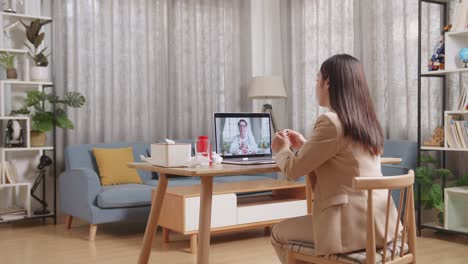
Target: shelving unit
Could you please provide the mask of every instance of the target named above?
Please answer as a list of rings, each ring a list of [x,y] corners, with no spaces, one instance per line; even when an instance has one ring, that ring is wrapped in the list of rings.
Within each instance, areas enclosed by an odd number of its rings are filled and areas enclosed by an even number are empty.
[[[27,214],[24,218],[11,220],[0,220],[0,223],[7,223],[19,221],[27,219],[41,219],[52,218],[56,224],[56,158],[55,148],[56,142],[55,126],[52,133],[52,145],[41,147],[31,147],[30,133],[31,127],[31,121],[29,116],[8,116],[6,103],[12,101],[9,96],[12,91],[19,93],[25,90],[36,89],[40,91],[47,89],[55,96],[55,89],[53,85],[53,81],[31,81],[29,78],[29,58],[27,57],[28,51],[24,46],[12,47],[6,44],[5,33],[6,28],[22,27],[20,21],[28,23],[36,19],[40,19],[41,23],[46,23],[47,27],[52,21],[52,17],[16,13],[0,12],[0,26],[3,30],[5,34],[0,34],[0,51],[3,51],[16,54],[23,64],[23,75],[21,80],[0,80],[0,122],[4,123],[10,120],[19,120],[24,123],[23,132],[25,143],[25,147],[8,147],[0,146],[0,153],[1,166],[0,175],[0,195],[11,192],[16,203],[9,204],[0,196],[0,208],[14,205],[27,210]],[[5,167],[5,162],[9,160],[9,155],[22,155],[29,152],[36,152],[43,155],[47,152],[51,152],[53,163],[50,168],[53,173],[53,183],[46,184],[45,179],[41,184],[42,189],[40,195],[37,191],[35,195],[46,201],[46,188],[48,184],[53,191],[53,203],[49,203],[50,214],[36,215],[32,214],[31,191],[32,183],[28,181],[26,182],[6,183]],[[45,35],[52,34],[52,29]],[[52,75],[50,80],[54,80]],[[48,51],[53,52],[52,48]],[[48,66],[52,69],[52,65]]]
[[[25,49],[16,49],[4,48],[0,48],[1,53],[2,52],[6,52],[18,54],[26,54],[29,52]]]
[[[421,31],[422,19],[421,8],[423,3],[430,4],[440,5],[443,11],[441,15],[442,21],[441,30],[447,22],[448,4],[451,1],[445,0],[419,0],[418,16],[419,20],[418,27],[418,90],[418,144],[419,148],[418,155],[418,165],[421,152],[426,151],[437,151],[441,153],[442,167],[446,167],[446,152],[466,152],[468,149],[462,148],[450,148],[447,144],[447,136],[445,136],[443,147],[422,146],[421,131],[421,78],[442,78],[442,107],[441,112],[443,112],[441,123],[445,126],[445,122],[448,115],[468,115],[468,111],[447,111],[446,100],[446,76],[449,74],[459,74],[464,72],[468,72],[468,68],[462,68],[461,62],[456,59],[459,49],[468,45],[468,31],[454,32],[449,32],[445,33],[445,70],[433,71],[422,70],[421,59]],[[422,218],[421,191],[421,186],[417,184],[417,198],[416,200],[418,235],[421,235],[421,230],[425,228],[455,234],[468,235],[468,228],[464,229],[454,229],[442,226],[434,222],[427,222],[423,223]],[[442,178],[442,188],[444,192],[446,183]],[[446,128],[444,132],[447,133]]]
[[[468,233],[468,210],[464,210],[468,201],[468,185],[463,187],[458,187],[446,188],[444,192],[445,208],[444,229],[452,229],[460,232],[464,232]]]

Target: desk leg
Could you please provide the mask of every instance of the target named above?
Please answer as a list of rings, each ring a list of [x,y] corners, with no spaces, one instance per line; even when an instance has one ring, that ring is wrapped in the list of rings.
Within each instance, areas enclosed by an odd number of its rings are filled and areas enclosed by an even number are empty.
[[[159,218],[163,203],[164,196],[167,188],[168,180],[166,174],[160,174],[157,189],[156,195],[152,195],[151,209],[147,225],[144,236],[143,244],[140,253],[138,263],[140,264],[144,264],[148,263],[151,251],[153,239],[156,232],[158,220]]]
[[[316,174],[312,175],[306,175],[306,192],[307,208],[307,212],[308,214],[312,214],[313,210],[313,183],[315,175]]]
[[[209,262],[210,231],[211,223],[212,191],[213,193],[213,177],[201,177],[201,191],[200,202],[199,225],[199,240],[198,247],[197,264],[208,264]]]

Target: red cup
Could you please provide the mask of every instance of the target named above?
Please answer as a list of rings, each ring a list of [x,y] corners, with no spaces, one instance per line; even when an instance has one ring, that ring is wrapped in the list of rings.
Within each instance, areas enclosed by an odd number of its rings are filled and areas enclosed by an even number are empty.
[[[199,153],[208,153],[209,149],[208,151],[209,143],[208,136],[199,136],[197,141],[196,144],[196,152]]]

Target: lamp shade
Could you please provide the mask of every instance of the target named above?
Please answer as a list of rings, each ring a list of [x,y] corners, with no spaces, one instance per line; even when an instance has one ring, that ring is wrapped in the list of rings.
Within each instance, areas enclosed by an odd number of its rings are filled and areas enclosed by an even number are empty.
[[[250,89],[248,95],[249,98],[264,99],[287,98],[286,92],[284,86],[282,78],[279,76],[259,76],[253,78],[250,85]]]

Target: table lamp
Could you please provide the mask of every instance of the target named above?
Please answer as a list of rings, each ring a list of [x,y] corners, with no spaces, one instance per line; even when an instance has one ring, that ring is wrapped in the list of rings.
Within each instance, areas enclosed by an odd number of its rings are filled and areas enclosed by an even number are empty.
[[[287,98],[287,97],[282,78],[279,76],[259,76],[253,78],[250,85],[250,89],[248,95],[249,98],[256,99],[274,99]],[[276,123],[273,115],[272,104],[263,104],[262,112],[266,113],[270,113],[273,129],[276,133],[277,130]]]

